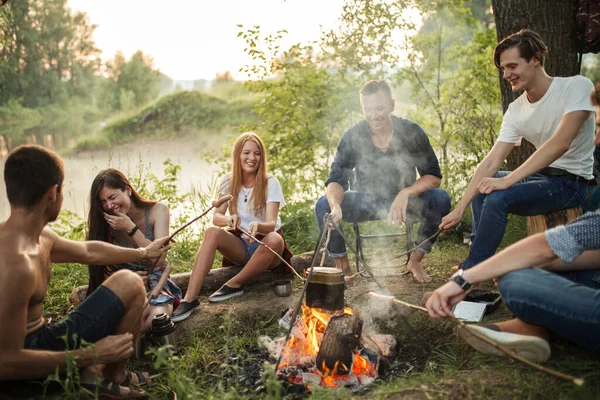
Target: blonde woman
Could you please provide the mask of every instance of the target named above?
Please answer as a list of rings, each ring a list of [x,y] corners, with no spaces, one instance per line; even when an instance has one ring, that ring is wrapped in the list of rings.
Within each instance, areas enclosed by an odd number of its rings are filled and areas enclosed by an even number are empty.
[[[202,244],[196,256],[187,292],[182,302],[171,318],[176,322],[186,319],[200,306],[197,297],[204,280],[211,268],[217,250],[223,255],[225,265],[232,265],[244,266],[242,270],[208,298],[209,302],[220,302],[244,294],[244,284],[251,278],[280,263],[280,259],[236,228],[240,227],[262,241],[272,249],[289,260],[291,253],[287,249],[282,235],[279,211],[285,204],[281,187],[277,179],[267,173],[267,158],[265,146],[259,136],[248,131],[237,138],[233,147],[231,172],[222,177],[218,196],[232,195],[232,199],[217,209],[213,216],[213,226],[206,230]],[[230,231],[221,228],[230,228]]]

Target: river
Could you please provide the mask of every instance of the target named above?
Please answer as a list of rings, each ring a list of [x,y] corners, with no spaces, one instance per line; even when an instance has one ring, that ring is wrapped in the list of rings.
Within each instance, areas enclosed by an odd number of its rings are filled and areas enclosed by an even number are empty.
[[[172,162],[181,166],[179,178],[177,182],[178,189],[182,194],[194,189],[206,191],[210,182],[216,178],[217,166],[208,162],[203,156],[204,152],[219,149],[223,144],[227,144],[228,135],[211,135],[206,138],[196,137],[157,140],[149,142],[130,144],[115,146],[109,150],[88,151],[77,153],[72,153],[62,156],[65,168],[65,179],[64,186],[65,194],[63,208],[72,211],[84,219],[87,214],[89,191],[94,178],[100,170],[110,167],[119,169],[129,177],[139,175],[140,168],[144,171],[152,173],[160,178],[164,176],[164,168],[163,163],[166,158],[170,158]],[[0,221],[5,219],[11,214],[4,183],[4,159],[0,159],[0,171],[2,182],[2,188],[0,192]]]

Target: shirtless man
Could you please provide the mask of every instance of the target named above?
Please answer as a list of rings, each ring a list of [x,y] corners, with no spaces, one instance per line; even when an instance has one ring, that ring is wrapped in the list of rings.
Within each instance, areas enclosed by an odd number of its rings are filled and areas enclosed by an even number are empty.
[[[149,376],[136,374],[126,370],[126,362],[133,352],[133,343],[140,326],[131,327],[145,307],[146,299],[142,278],[131,271],[120,271],[112,276],[63,321],[49,325],[43,315],[42,308],[51,275],[51,263],[74,263],[97,265],[116,264],[160,257],[169,249],[169,245],[163,246],[167,238],[158,239],[146,247],[135,249],[118,247],[100,241],[75,242],[61,238],[45,225],[57,219],[63,202],[63,163],[58,155],[39,146],[20,146],[11,153],[5,163],[4,176],[11,213],[8,219],[0,224],[0,349],[0,381],[11,380],[44,379],[58,369],[65,372],[67,363],[66,349],[71,349],[78,367],[83,368],[81,379],[85,385],[97,381],[94,370],[103,371],[98,390],[100,394],[109,393],[115,397],[140,398],[147,396],[144,391],[127,387],[148,380]],[[96,344],[90,347],[82,345],[82,341]],[[91,368],[103,364],[104,368]]]

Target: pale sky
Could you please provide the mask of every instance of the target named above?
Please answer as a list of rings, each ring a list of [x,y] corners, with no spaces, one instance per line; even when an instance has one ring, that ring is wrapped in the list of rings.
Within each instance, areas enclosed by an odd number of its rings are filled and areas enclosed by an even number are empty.
[[[236,79],[246,79],[245,75],[237,70],[253,61],[244,53],[245,41],[237,36],[239,30],[237,23],[249,28],[260,24],[262,35],[286,28],[288,34],[281,42],[282,49],[286,49],[298,42],[307,43],[320,38],[321,26],[326,30],[335,28],[344,0],[174,0],[168,1],[146,0],[67,0],[71,9],[86,12],[91,23],[98,25],[93,36],[96,45],[103,51],[102,58],[108,61],[119,49],[128,58],[139,49],[154,58],[154,66],[175,80],[213,79],[218,72],[231,71]]]

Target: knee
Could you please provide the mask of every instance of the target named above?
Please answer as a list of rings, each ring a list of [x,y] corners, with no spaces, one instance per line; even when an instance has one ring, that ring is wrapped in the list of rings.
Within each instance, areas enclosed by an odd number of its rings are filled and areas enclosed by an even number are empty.
[[[321,196],[323,197],[319,198],[315,204],[315,213],[318,219],[322,219],[322,218],[326,213],[330,212],[330,209],[328,201],[326,196]]]
[[[210,243],[215,242],[218,236],[222,233],[222,229],[218,227],[212,226],[206,229],[204,233],[204,237],[202,243]]]
[[[531,295],[533,291],[535,291],[536,282],[538,282],[535,269],[524,269],[511,272],[501,277],[498,282],[498,288],[507,307],[511,308],[509,304],[525,295]]]
[[[434,207],[439,210],[445,215],[449,213],[451,208],[451,199],[449,194],[445,190],[441,189],[437,189],[434,198]]]
[[[485,196],[485,207],[489,209],[490,208],[496,209],[500,211],[505,212],[507,208],[508,202],[506,196],[505,198],[506,191],[495,191],[491,193],[486,195]]]
[[[146,292],[142,278],[137,274],[129,270],[119,270],[111,275],[110,278],[105,281],[104,285],[110,289],[125,303],[135,300],[144,299]]]
[[[262,241],[269,247],[275,250],[279,250],[283,249],[283,246],[284,242],[282,236],[277,233],[273,232],[269,232],[271,233],[267,234]]]

